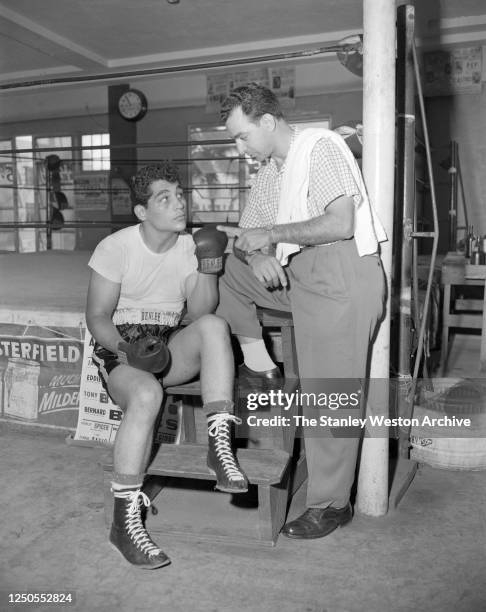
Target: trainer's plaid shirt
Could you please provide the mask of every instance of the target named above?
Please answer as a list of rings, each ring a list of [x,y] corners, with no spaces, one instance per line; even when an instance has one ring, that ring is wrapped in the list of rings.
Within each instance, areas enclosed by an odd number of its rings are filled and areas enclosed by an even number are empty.
[[[353,196],[356,205],[360,204],[361,198],[358,187],[347,164],[339,150],[329,139],[324,138],[318,141],[311,154],[311,159],[308,202],[308,209],[310,218],[322,215],[329,204],[340,196]],[[279,170],[274,160],[270,159],[258,172],[253,185],[250,191],[248,203],[242,214],[239,224],[241,228],[270,227],[274,225],[277,217],[281,185],[285,162]],[[291,140],[291,144],[298,132],[294,128]]]

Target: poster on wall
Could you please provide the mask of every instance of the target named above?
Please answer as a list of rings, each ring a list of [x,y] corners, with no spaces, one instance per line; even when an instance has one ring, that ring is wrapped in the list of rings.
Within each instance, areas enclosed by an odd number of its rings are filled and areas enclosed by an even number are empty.
[[[111,176],[111,187],[110,191],[111,201],[111,207],[112,215],[117,216],[124,216],[131,215],[132,211],[132,205],[129,186],[123,178],[116,176]]]
[[[227,82],[227,91],[228,93],[233,89],[247,84],[251,82],[257,83],[270,88],[269,72],[267,68],[255,67],[254,68],[242,69],[238,69],[231,73],[231,80]]]
[[[277,67],[269,68],[269,75],[270,87],[278,97],[283,108],[295,108],[295,68]]]
[[[13,186],[14,180],[14,166],[12,162],[0,162],[0,185],[5,186]]]
[[[482,65],[482,48],[478,47],[472,47],[451,49],[447,51],[424,52],[424,95],[429,96],[437,96],[457,94],[481,93]]]
[[[0,162],[0,221],[10,221],[13,217],[13,207],[14,193],[13,189],[14,185],[14,165],[10,162]],[[0,244],[0,250],[2,245]]]
[[[207,76],[206,113],[212,113],[219,112],[220,106],[224,99],[228,96],[232,89],[253,82],[258,83],[271,89],[276,94],[284,108],[293,108],[295,105],[295,68],[274,66],[270,68],[258,68],[240,69],[223,73],[211,74]]]
[[[96,365],[92,359],[92,353],[95,342],[90,332],[86,330],[84,344],[79,392],[79,407],[78,420],[74,440],[95,445],[101,445],[112,446],[123,417],[123,412],[112,400],[103,385]],[[160,425],[155,437],[155,442],[176,443],[180,441],[182,406],[180,402],[170,402],[164,409]]]
[[[74,428],[76,423],[79,401],[79,388],[83,346],[81,340],[73,337],[51,338],[8,333],[0,328],[0,415],[5,418],[27,422]],[[4,326],[6,331],[10,326]]]
[[[94,341],[90,333],[86,329],[84,344],[81,378],[79,391],[80,397],[77,428],[73,439],[110,445],[114,442],[115,436],[123,415],[122,411],[115,405],[102,385],[97,368],[91,357]]]
[[[74,174],[74,183],[75,203],[76,213],[82,215],[86,212],[101,211],[108,211],[109,207],[108,174],[104,172],[83,172]]]

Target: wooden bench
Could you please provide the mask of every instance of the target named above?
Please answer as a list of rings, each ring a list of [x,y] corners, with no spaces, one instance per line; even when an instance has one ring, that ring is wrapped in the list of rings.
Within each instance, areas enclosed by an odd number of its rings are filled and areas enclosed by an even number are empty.
[[[151,533],[174,534],[218,541],[232,541],[240,543],[255,542],[266,545],[274,545],[285,520],[289,500],[293,493],[299,488],[306,476],[305,458],[301,456],[294,461],[294,445],[296,428],[292,417],[290,426],[278,428],[271,437],[271,447],[237,448],[236,455],[252,486],[248,494],[233,496],[217,493],[207,488],[207,483],[211,483],[216,479],[206,466],[207,443],[198,439],[197,430],[198,412],[189,398],[200,396],[199,380],[185,384],[167,388],[166,393],[171,396],[186,396],[182,410],[183,440],[181,444],[161,444],[147,471],[149,485],[146,491],[151,499],[155,499],[160,492],[160,512],[147,518],[147,527]],[[292,316],[288,313],[259,309],[258,316],[265,330],[275,329],[279,331],[282,345],[281,351],[285,376],[284,392],[294,392],[298,385],[298,373]],[[111,523],[113,501],[110,487],[111,461],[106,461],[104,465],[106,522]],[[199,514],[206,509],[210,515],[206,527]],[[291,417],[299,412],[294,405],[284,416]]]

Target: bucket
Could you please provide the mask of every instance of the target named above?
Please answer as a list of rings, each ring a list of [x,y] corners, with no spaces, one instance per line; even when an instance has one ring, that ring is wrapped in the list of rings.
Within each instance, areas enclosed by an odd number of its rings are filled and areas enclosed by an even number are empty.
[[[446,379],[434,379],[434,392],[425,392],[422,404],[414,408],[414,423],[411,429],[411,459],[438,468],[457,470],[486,470],[486,380],[463,380],[447,385]],[[446,416],[453,425],[448,427],[428,424],[438,419],[443,422]],[[464,419],[470,419],[470,426],[464,424]]]

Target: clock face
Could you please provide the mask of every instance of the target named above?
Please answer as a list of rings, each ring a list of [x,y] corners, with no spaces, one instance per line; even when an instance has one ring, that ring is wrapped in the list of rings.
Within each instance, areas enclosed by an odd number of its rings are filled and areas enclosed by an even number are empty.
[[[142,118],[145,114],[147,110],[147,103],[144,95],[140,92],[136,90],[129,90],[121,96],[118,102],[118,108],[122,117],[128,120],[137,120]]]

